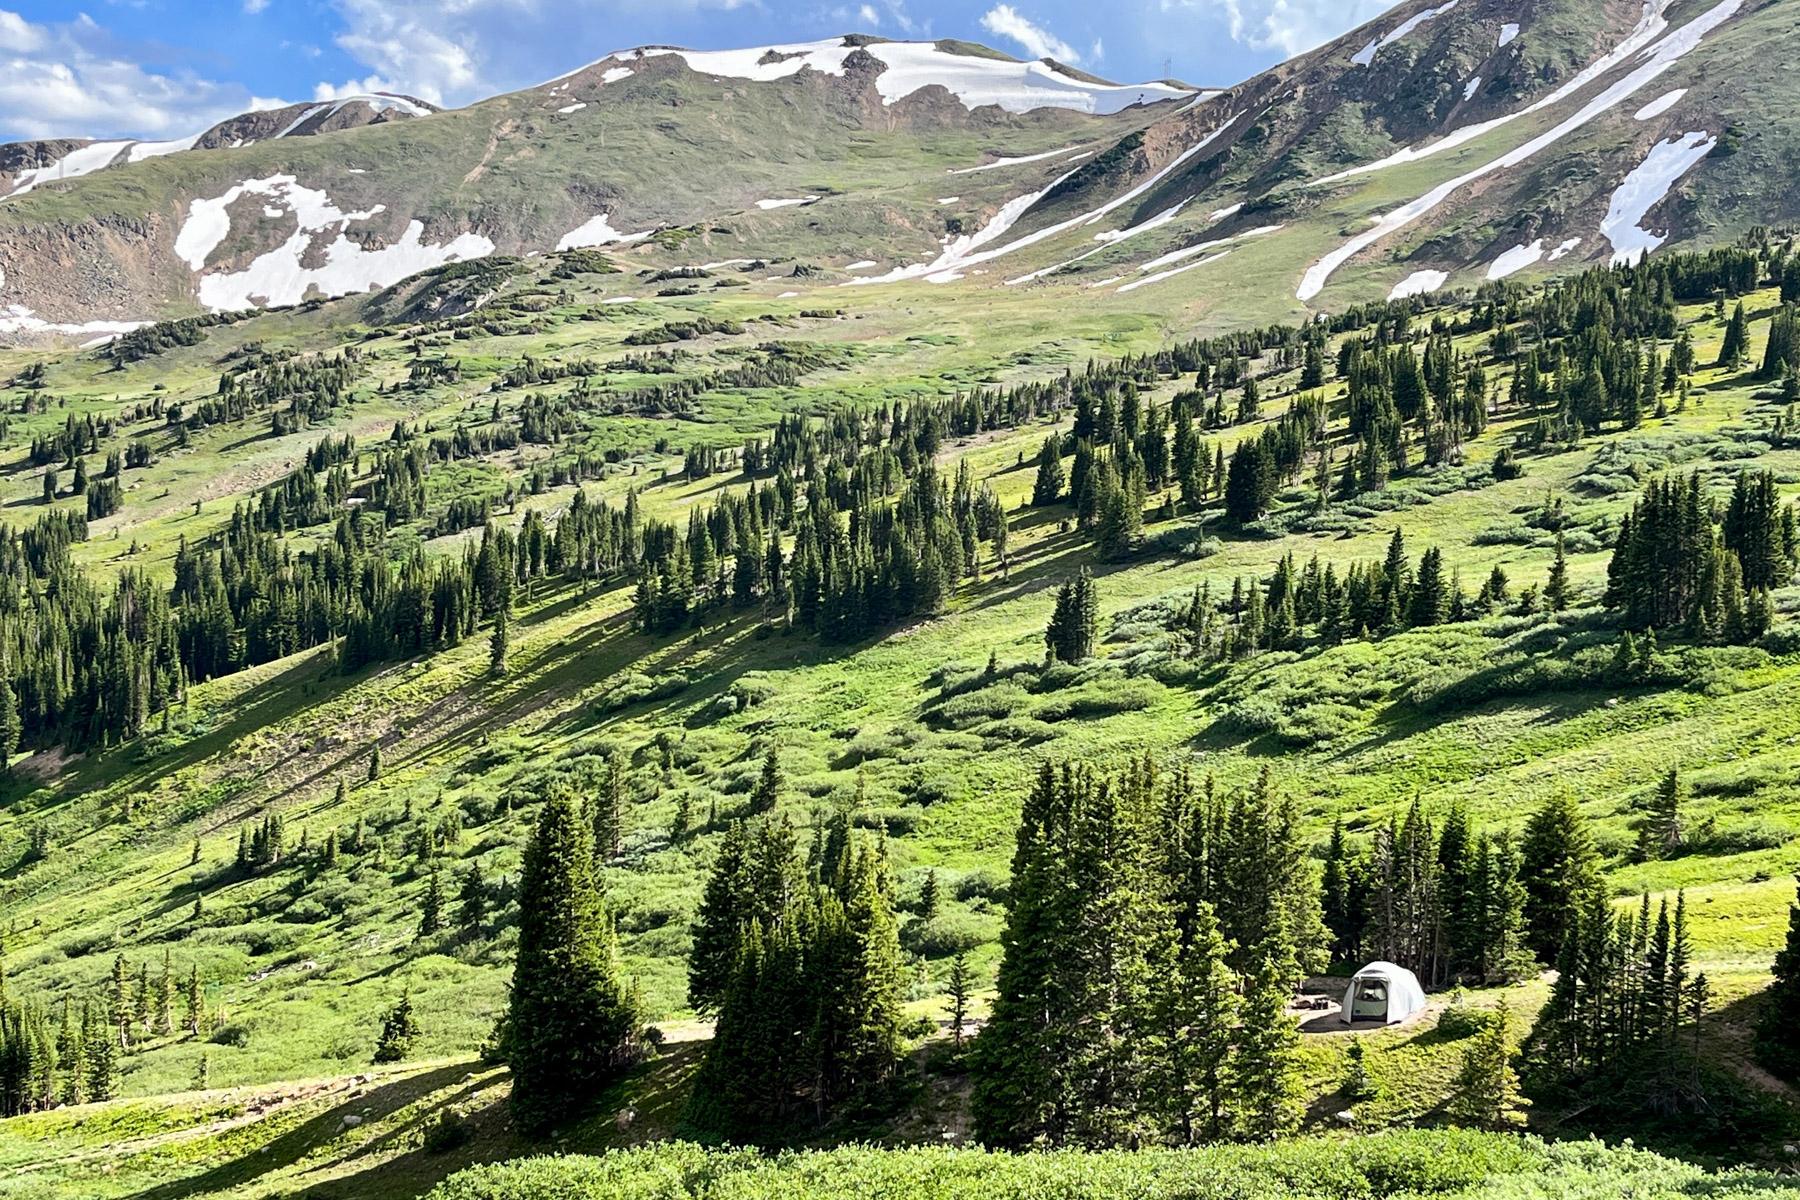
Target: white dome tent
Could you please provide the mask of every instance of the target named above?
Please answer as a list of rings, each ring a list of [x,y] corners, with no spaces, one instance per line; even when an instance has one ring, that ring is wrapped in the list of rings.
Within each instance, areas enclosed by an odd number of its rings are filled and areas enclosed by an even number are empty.
[[[1343,1001],[1341,1016],[1345,1023],[1376,1022],[1386,1025],[1402,1023],[1425,1008],[1425,994],[1415,975],[1409,970],[1385,961],[1377,961],[1364,966],[1351,979]]]

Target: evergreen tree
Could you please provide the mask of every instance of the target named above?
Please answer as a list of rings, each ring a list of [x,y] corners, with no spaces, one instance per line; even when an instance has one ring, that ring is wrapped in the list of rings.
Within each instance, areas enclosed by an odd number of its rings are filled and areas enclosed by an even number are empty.
[[[1468,1041],[1449,1107],[1450,1117],[1460,1125],[1493,1130],[1505,1130],[1524,1126],[1529,1101],[1524,1098],[1513,1062],[1516,1052],[1513,1042],[1511,1011],[1503,997],[1500,1007]]]
[[[1063,584],[1058,592],[1054,609],[1045,636],[1050,655],[1053,660],[1072,664],[1084,661],[1093,655],[1098,632],[1097,590],[1090,574],[1084,567],[1074,579]]]
[[[1040,452],[1031,503],[1036,507],[1047,507],[1060,502],[1065,482],[1065,477],[1061,459],[1062,454],[1061,439],[1053,434],[1045,442]]]
[[[1226,962],[1232,948],[1224,938],[1211,906],[1202,900],[1195,905],[1178,958],[1176,985],[1162,992],[1166,1009],[1168,1076],[1164,1089],[1175,1112],[1171,1125],[1181,1145],[1218,1140],[1228,1133],[1233,1115],[1231,1081],[1233,1037],[1238,1025],[1239,981]]]
[[[432,936],[444,929],[444,900],[439,872],[434,864],[429,873],[426,890],[421,905],[421,915],[418,933],[420,937]]]
[[[592,1096],[640,1057],[642,1044],[642,1006],[634,988],[620,980],[612,930],[594,879],[591,838],[571,798],[555,794],[545,802],[523,861],[520,880],[518,949],[502,1044],[514,1078],[512,1105],[523,1128],[539,1132],[571,1112],[571,1102]]]
[[[1736,370],[1742,365],[1748,354],[1748,324],[1744,304],[1739,300],[1724,333],[1717,366],[1730,370]]]
[[[1555,555],[1544,591],[1544,600],[1547,611],[1557,613],[1568,610],[1572,597],[1564,535],[1559,531],[1555,543]]]
[[[1232,1069],[1238,1094],[1240,1131],[1249,1139],[1266,1141],[1278,1138],[1296,1127],[1301,1115],[1300,1095],[1299,1030],[1296,1022],[1286,1011],[1291,995],[1292,965],[1277,928],[1258,950],[1255,963],[1247,979],[1241,1017],[1241,1030]]]
[[[488,890],[479,859],[472,862],[463,879],[459,892],[458,924],[466,931],[479,932],[486,919],[488,896]]]
[[[511,637],[512,609],[510,582],[502,591],[502,598],[495,613],[490,641],[489,668],[491,674],[497,677],[504,676],[508,670],[508,657]]]
[[[411,1053],[412,1045],[418,1034],[417,1022],[413,1012],[409,993],[405,992],[395,1006],[384,1017],[382,1027],[377,1039],[373,1060],[377,1064],[400,1062]]]
[[[1800,1076],[1800,1025],[1795,1022],[1794,1013],[1800,1006],[1800,900],[1790,905],[1785,944],[1775,957],[1772,969],[1773,981],[1763,997],[1763,1011],[1757,1027],[1756,1046],[1757,1055],[1764,1065],[1782,1077],[1791,1079]]]
[[[784,782],[776,744],[772,739],[766,749],[757,783],[750,800],[750,811],[755,814],[766,814],[775,810],[784,787]]]
[[[1544,962],[1556,962],[1578,910],[1601,892],[1598,854],[1585,820],[1571,795],[1559,791],[1546,800],[1528,821],[1522,848],[1521,880],[1525,894],[1524,912],[1526,945]]]
[[[964,951],[958,950],[952,959],[946,980],[946,990],[950,1003],[950,1022],[954,1046],[959,1052],[963,1049],[973,980]]]
[[[1681,806],[1681,788],[1678,771],[1672,767],[1657,788],[1646,811],[1639,824],[1639,851],[1646,857],[1659,858],[1669,856],[1680,848],[1684,840],[1684,833],[1680,810]]]

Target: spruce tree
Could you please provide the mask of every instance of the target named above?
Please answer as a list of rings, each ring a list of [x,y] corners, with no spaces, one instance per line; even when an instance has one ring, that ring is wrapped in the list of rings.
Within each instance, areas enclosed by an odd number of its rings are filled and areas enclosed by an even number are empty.
[[[960,1052],[964,1045],[973,978],[967,963],[966,954],[959,949],[952,959],[946,980],[946,990],[950,1003],[950,1021],[954,1046]]]
[[[1527,946],[1544,962],[1556,962],[1576,912],[1600,891],[1599,856],[1584,818],[1571,794],[1558,790],[1529,818],[1522,847],[1521,881],[1525,892],[1524,916]]]
[[[1513,1042],[1511,1011],[1503,997],[1500,1007],[1471,1039],[1465,1051],[1449,1107],[1450,1117],[1460,1125],[1499,1131],[1521,1127],[1526,1123],[1525,1110],[1530,1103],[1523,1095],[1513,1062],[1516,1052]]]
[[[1182,1145],[1220,1139],[1228,1133],[1233,1114],[1231,1080],[1233,1036],[1237,1026],[1239,980],[1226,963],[1231,947],[1223,936],[1211,906],[1201,900],[1188,920],[1185,944],[1179,951],[1174,987],[1164,991],[1168,1028],[1166,1093],[1175,1112],[1170,1127]]]
[[[1657,788],[1639,824],[1639,850],[1645,857],[1656,858],[1667,857],[1680,849],[1685,838],[1681,816],[1681,786],[1678,771],[1672,767]]]
[[[410,1000],[410,994],[404,991],[399,1001],[384,1017],[373,1056],[373,1062],[380,1064],[400,1062],[410,1054],[418,1029]]]
[[[784,786],[784,782],[776,743],[771,739],[766,749],[757,783],[750,800],[750,811],[754,814],[766,814],[772,812],[778,804]]]
[[[570,797],[555,794],[545,802],[523,860],[520,879],[518,947],[502,1046],[514,1076],[512,1105],[523,1128],[534,1133],[549,1127],[632,1065],[641,1055],[643,1020],[637,991],[620,979],[612,930],[595,882],[590,834]]]
[[[496,677],[504,676],[508,670],[508,656],[510,647],[512,618],[511,605],[511,590],[509,585],[503,591],[503,597],[495,613],[490,641],[489,666],[490,673]]]
[[[1559,530],[1555,543],[1555,555],[1544,591],[1544,600],[1547,611],[1558,614],[1570,608],[1572,595],[1564,536]]]
[[[419,937],[427,937],[440,932],[444,926],[444,900],[439,872],[435,864],[429,872],[426,890],[421,905],[421,916],[418,931]]]
[[[1795,1022],[1794,1015],[1800,1008],[1800,897],[1790,905],[1785,943],[1775,957],[1772,969],[1773,979],[1763,998],[1763,1011],[1757,1027],[1756,1048],[1758,1057],[1763,1064],[1782,1077],[1792,1079],[1800,1076],[1800,1023]]]
[[[1277,928],[1259,949],[1247,979],[1232,1073],[1235,1084],[1240,1132],[1251,1140],[1265,1141],[1277,1139],[1297,1127],[1301,1114],[1298,1052],[1300,1039],[1297,1023],[1286,1011],[1291,995],[1292,964]]]

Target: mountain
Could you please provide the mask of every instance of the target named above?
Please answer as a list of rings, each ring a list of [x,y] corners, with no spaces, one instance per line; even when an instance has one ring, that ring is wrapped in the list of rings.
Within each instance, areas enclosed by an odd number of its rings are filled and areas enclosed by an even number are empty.
[[[1113,85],[1050,62],[1021,62],[963,42],[904,43],[849,36],[826,42],[731,52],[694,52],[656,46],[614,54],[543,85],[451,112],[434,112],[400,97],[370,97],[236,118],[186,145],[70,144],[14,148],[13,196],[0,206],[0,299],[16,316],[76,324],[281,304],[379,287],[448,260],[603,244],[662,230],[698,232],[728,218],[771,233],[757,253],[816,240],[801,232],[838,224],[845,234],[877,232],[890,220],[943,227],[946,217],[929,201],[905,215],[861,205],[850,219],[781,212],[831,196],[866,200],[982,158],[989,147],[1032,154],[1077,139],[1103,147],[1196,95],[1177,84]]]
[[[1020,62],[968,42],[907,43],[862,36],[727,52],[648,47],[616,53],[546,84],[445,113],[397,96],[368,96],[237,117],[195,138],[166,143],[30,143],[0,148],[1,332],[60,325],[72,334],[189,312],[275,305],[375,288],[449,260],[638,242],[637,254],[667,267],[733,257],[804,260],[842,275],[853,262],[866,282],[973,279],[970,286],[1046,284],[1132,307],[1173,305],[1200,321],[1227,304],[1282,316],[1330,303],[1626,259],[1664,245],[1724,238],[1800,215],[1781,170],[1800,138],[1780,61],[1800,36],[1788,7],[1766,0],[1412,0],[1329,45],[1220,92],[1167,83],[1117,86],[1053,62]]]

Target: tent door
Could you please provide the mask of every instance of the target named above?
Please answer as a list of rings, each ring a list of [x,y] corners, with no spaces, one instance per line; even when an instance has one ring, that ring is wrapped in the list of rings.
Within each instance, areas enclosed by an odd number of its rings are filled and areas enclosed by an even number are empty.
[[[1388,1016],[1388,988],[1385,980],[1371,979],[1358,982],[1351,1016],[1352,1020],[1375,1020],[1386,1021]]]

